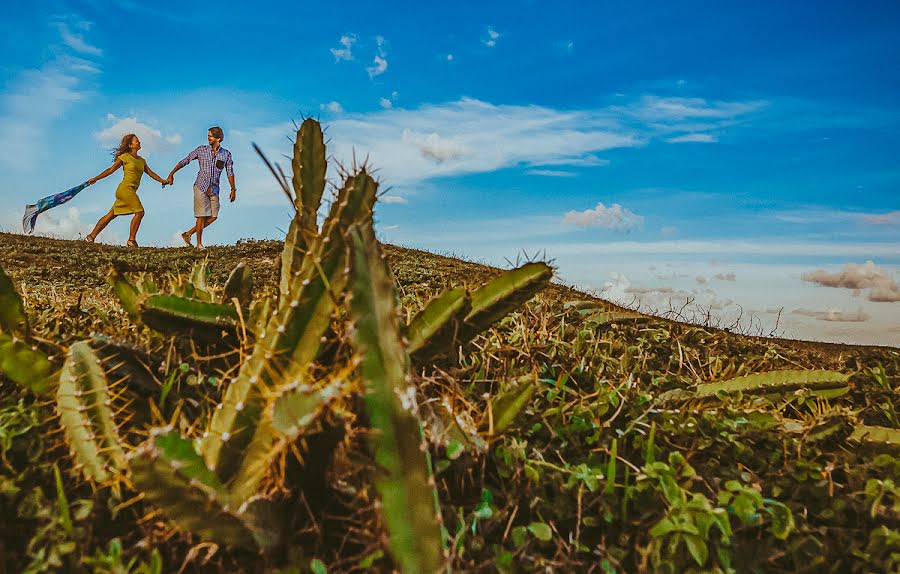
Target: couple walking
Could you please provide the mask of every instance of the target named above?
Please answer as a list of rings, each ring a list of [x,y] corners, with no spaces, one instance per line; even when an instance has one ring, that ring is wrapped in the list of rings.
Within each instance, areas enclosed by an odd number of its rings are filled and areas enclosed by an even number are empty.
[[[224,168],[231,188],[230,201],[235,202],[236,191],[231,153],[220,145],[225,136],[223,131],[218,125],[208,129],[208,145],[199,146],[176,164],[165,180],[150,169],[145,159],[137,154],[142,145],[136,134],[126,134],[113,153],[115,159],[112,165],[101,173],[87,181],[86,185],[91,185],[115,172],[122,166],[125,175],[116,190],[116,198],[113,206],[97,223],[93,230],[84,238],[92,243],[101,231],[117,216],[133,214],[127,246],[137,247],[136,236],[144,214],[144,209],[137,194],[142,175],[146,173],[164,186],[174,184],[174,174],[193,160],[198,160],[199,168],[194,185],[194,215],[196,219],[194,226],[180,235],[188,247],[192,247],[191,236],[196,233],[196,247],[203,248],[202,240],[203,230],[217,219],[219,211],[219,186],[221,174]]]

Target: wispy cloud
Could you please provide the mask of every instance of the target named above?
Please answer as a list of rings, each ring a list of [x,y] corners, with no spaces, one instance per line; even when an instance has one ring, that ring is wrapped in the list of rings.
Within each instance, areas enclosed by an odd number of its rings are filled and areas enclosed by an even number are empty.
[[[495,47],[501,35],[500,33],[494,30],[492,26],[488,26],[485,35],[482,40],[483,44],[489,47]]]
[[[529,175],[543,176],[548,177],[575,177],[577,174],[573,172],[557,170],[541,169],[532,169],[524,172]]]
[[[72,105],[85,99],[89,93],[88,80],[99,72],[99,66],[93,62],[71,53],[70,43],[78,44],[68,32],[70,25],[84,30],[90,25],[74,16],[69,16],[63,23],[57,16],[49,24],[60,32],[59,54],[40,68],[25,70],[9,80],[5,92],[0,99],[0,164],[12,170],[31,170],[40,158],[46,130],[69,110]],[[82,36],[78,36],[83,44],[82,49],[90,46]],[[64,34],[71,36],[68,43]]]
[[[336,62],[344,60],[345,61],[353,60],[352,47],[358,38],[353,34],[342,35],[340,39],[340,44],[344,47],[340,48],[335,48],[329,49],[334,56]]]
[[[117,146],[124,135],[130,133],[136,134],[141,140],[143,151],[147,153],[152,153],[182,144],[182,137],[180,133],[163,134],[162,131],[147,124],[134,117],[119,118],[112,114],[108,114],[106,119],[109,123],[108,127],[94,134],[95,138],[107,146]]]
[[[321,104],[320,109],[334,113],[342,113],[344,110],[342,106],[339,102],[335,101],[331,101],[326,104]]]
[[[706,133],[693,133],[667,138],[666,141],[670,143],[714,143],[718,141],[715,135]]]
[[[379,104],[382,108],[386,109],[390,109],[393,108],[393,104],[391,100],[383,97],[379,99]]]
[[[868,261],[864,264],[847,264],[842,271],[835,273],[829,273],[822,269],[806,273],[801,276],[803,280],[827,287],[848,289],[853,291],[855,295],[859,295],[863,290],[869,290],[867,300],[875,302],[900,302],[900,287],[894,279],[883,269],[875,265],[873,261]]]
[[[811,317],[817,320],[835,322],[867,322],[871,317],[860,308],[855,311],[844,311],[840,309],[816,310],[812,310],[803,308],[799,308],[791,311],[792,314]]]
[[[387,70],[388,64],[386,57],[385,40],[382,36],[376,36],[376,45],[377,53],[373,62],[373,66],[367,68],[370,79],[382,74]]]
[[[732,282],[736,281],[736,273],[719,273],[714,276],[715,279],[724,281],[728,281]]]
[[[900,211],[894,211],[882,214],[875,214],[864,216],[863,219],[866,223],[877,225],[900,225]]]
[[[520,166],[528,170],[545,170],[541,175],[550,176],[550,172],[565,172],[567,168],[601,167],[610,163],[597,155],[607,150],[639,147],[661,134],[666,137],[672,134],[662,132],[654,125],[642,124],[631,110],[642,105],[639,101],[626,106],[619,105],[589,109],[563,110],[533,105],[498,105],[471,98],[463,98],[453,102],[423,105],[415,109],[393,107],[365,113],[344,114],[330,123],[329,128],[332,143],[329,149],[335,159],[345,164],[351,163],[355,151],[364,150],[384,181],[399,188],[415,186],[435,178],[488,172]],[[248,137],[265,149],[278,149],[285,136],[291,133],[292,127],[286,123],[249,130]],[[742,110],[748,106],[733,105],[729,107],[727,102],[713,102],[706,107]]]
[[[602,202],[598,202],[597,207],[581,211],[570,211],[563,217],[563,223],[587,228],[596,227],[608,229],[619,232],[629,232],[643,225],[644,218],[616,203],[607,208]]]
[[[390,204],[407,204],[408,200],[404,197],[395,195],[383,195],[379,197],[379,201]]]
[[[58,16],[53,23],[60,35],[62,42],[69,47],[77,52],[91,56],[101,56],[103,52],[101,49],[88,43],[85,39],[83,33],[89,31],[93,23],[70,16]]]

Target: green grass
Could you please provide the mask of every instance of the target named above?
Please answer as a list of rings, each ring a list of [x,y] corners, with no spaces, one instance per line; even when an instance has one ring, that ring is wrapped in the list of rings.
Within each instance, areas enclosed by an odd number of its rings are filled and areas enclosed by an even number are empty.
[[[462,349],[453,359],[413,369],[421,407],[453,571],[662,572],[896,572],[900,565],[900,495],[896,444],[848,440],[855,427],[898,428],[900,350],[767,339],[650,317],[637,321],[606,301],[566,306],[592,297],[555,284]],[[263,489],[271,495],[290,493],[285,506],[291,518],[284,551],[262,557],[239,548],[199,546],[124,484],[121,500],[78,479],[52,406],[0,376],[0,560],[9,572],[150,572],[162,562],[161,571],[234,572],[275,572],[291,563],[306,571],[391,571],[392,565],[375,499],[364,418],[354,401],[342,401],[309,433],[297,441],[268,476]],[[196,438],[241,358],[238,349],[212,349],[133,325],[112,295],[104,277],[111,265],[156,276],[187,275],[194,264],[208,257],[212,285],[221,285],[240,260],[253,268],[256,298],[278,291],[281,242],[246,241],[201,252],[184,249],[136,249],[0,234],[0,261],[24,296],[38,346],[58,358],[70,344],[94,334],[108,338],[101,350],[110,381],[119,381],[115,403],[125,444],[139,445],[150,426],[171,424],[187,436]],[[499,274],[498,269],[415,250],[384,246],[407,318],[448,287],[477,285]],[[658,403],[660,394],[764,371],[816,369],[849,374],[849,393],[825,400],[802,388],[777,396],[734,393]],[[340,355],[345,335],[340,321],[323,348]]]

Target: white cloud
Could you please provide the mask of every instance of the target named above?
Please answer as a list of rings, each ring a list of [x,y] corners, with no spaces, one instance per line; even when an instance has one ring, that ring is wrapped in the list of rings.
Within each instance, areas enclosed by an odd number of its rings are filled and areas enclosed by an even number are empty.
[[[320,105],[320,109],[328,111],[334,113],[342,113],[344,110],[342,106],[339,102],[335,101],[328,102],[330,103]]]
[[[50,46],[58,52],[55,57],[39,68],[25,70],[7,81],[5,91],[0,98],[0,166],[17,171],[30,171],[42,157],[45,141],[45,132],[75,104],[86,99],[89,94],[88,80],[99,72],[99,68],[95,63],[70,53],[63,46]],[[72,33],[56,19],[49,23],[63,35]],[[62,42],[71,49],[72,37],[67,44],[65,37],[61,37]],[[73,16],[71,20],[78,26],[81,21]],[[86,42],[82,48],[90,46]]]
[[[543,176],[548,177],[573,177],[577,175],[576,173],[572,172],[558,170],[538,169],[532,169],[524,172],[529,175]]]
[[[823,311],[819,310],[813,310],[802,308],[797,308],[790,313],[803,316],[811,317],[817,320],[835,322],[864,322],[869,320],[871,317],[860,308],[856,311],[844,311],[840,309],[834,308]]]
[[[486,35],[482,41],[486,46],[491,47],[495,47],[497,42],[501,35],[490,26],[489,25],[486,31]]]
[[[669,138],[665,140],[670,143],[713,143],[717,142],[717,138],[714,135],[705,133],[689,133],[691,134],[686,134]]]
[[[63,239],[80,239],[87,235],[93,228],[94,224],[89,222],[82,222],[79,207],[71,206],[64,208],[51,209],[40,215],[37,220],[34,233],[40,235]],[[97,238],[97,242],[108,243],[122,243],[122,235],[108,228]],[[114,221],[128,220],[131,218],[121,217]]]
[[[864,222],[877,225],[900,225],[900,211],[887,212],[889,213],[868,215],[864,217]]]
[[[660,229],[660,233],[664,235],[673,235],[677,233],[677,228],[673,226],[665,226]]]
[[[387,70],[388,64],[387,60],[383,57],[379,55],[376,55],[373,62],[373,66],[366,68],[371,79],[382,74]]]
[[[408,200],[404,197],[395,195],[383,195],[379,197],[379,201],[384,203],[399,204],[407,204]]]
[[[58,29],[62,42],[77,52],[91,56],[101,56],[103,52],[100,48],[87,43],[83,35],[72,30],[72,27],[85,31],[89,30],[92,24],[87,21],[70,18],[60,18],[53,23]]]
[[[446,60],[449,62],[453,61],[454,60],[454,56],[452,53],[448,53],[446,56]]]
[[[732,282],[736,281],[736,273],[719,273],[714,276],[715,279],[724,281],[728,281]]]
[[[340,43],[344,48],[333,48],[329,51],[334,55],[336,62],[343,60],[348,61],[353,60],[352,47],[357,40],[356,35],[351,34],[341,36]]]
[[[382,97],[379,101],[380,106],[385,109],[390,109],[394,106],[393,105],[392,101],[386,98]]]
[[[871,260],[863,264],[845,264],[843,271],[836,273],[829,273],[822,269],[802,274],[801,279],[827,287],[850,289],[858,296],[862,290],[869,289],[868,301],[877,302],[900,302],[900,287],[894,279],[883,269],[877,266]]]
[[[114,147],[118,145],[125,134],[132,133],[136,134],[141,141],[143,153],[149,154],[180,145],[183,137],[178,133],[164,135],[159,129],[150,126],[134,117],[119,118],[112,114],[108,114],[106,119],[111,124],[106,128],[94,134],[94,137],[107,146]]]
[[[580,212],[570,211],[564,216],[563,223],[576,225],[582,227],[600,227],[621,232],[628,232],[642,225],[644,218],[623,207],[619,204],[614,204],[607,208],[602,202],[598,202],[597,207]]]
[[[518,166],[534,170],[562,171],[567,167],[598,167],[610,163],[597,155],[608,149],[641,147],[659,134],[666,138],[672,132],[639,122],[631,109],[639,103],[588,109],[562,110],[534,105],[498,105],[471,98],[463,98],[457,101],[438,104],[427,104],[415,109],[393,107],[365,113],[344,114],[329,124],[329,151],[336,160],[346,165],[352,164],[353,153],[365,153],[383,181],[398,188],[409,188],[435,178],[489,172]],[[293,128],[288,122],[249,130],[243,136],[268,152],[282,149],[284,137],[292,133]],[[263,166],[258,170],[260,184],[269,177]],[[714,108],[726,107],[727,101],[707,105]],[[246,170],[242,170],[242,180],[246,181]]]

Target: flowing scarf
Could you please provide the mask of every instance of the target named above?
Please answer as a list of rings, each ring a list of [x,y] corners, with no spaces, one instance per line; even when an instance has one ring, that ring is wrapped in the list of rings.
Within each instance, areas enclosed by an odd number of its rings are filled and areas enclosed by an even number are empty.
[[[36,204],[30,205],[26,205],[25,212],[23,219],[23,229],[26,234],[31,234],[34,229],[38,215],[52,208],[63,204],[69,201],[73,198],[81,191],[89,185],[85,182],[60,193],[43,198]]]

